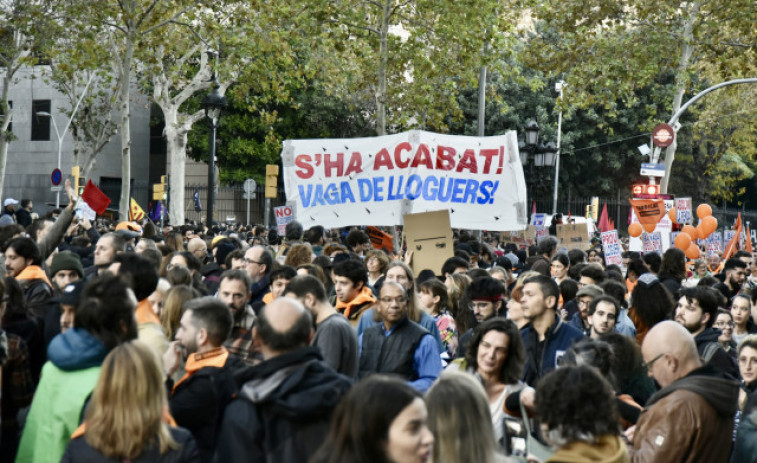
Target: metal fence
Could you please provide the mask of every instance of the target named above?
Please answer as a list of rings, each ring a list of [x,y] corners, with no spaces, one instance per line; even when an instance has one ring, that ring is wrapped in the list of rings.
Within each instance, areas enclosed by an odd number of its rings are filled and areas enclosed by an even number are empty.
[[[265,206],[265,189],[263,185],[258,185],[254,197],[248,200],[241,185],[236,186],[222,186],[217,188],[214,205],[214,216],[216,221],[221,222],[229,221],[243,223],[264,224]],[[204,185],[186,185],[185,190],[185,220],[204,220],[207,212],[207,197],[208,187]],[[285,204],[286,200],[283,188],[279,188],[277,198],[271,198],[271,211],[270,224],[276,224],[273,215],[273,208]],[[195,192],[199,192],[200,202],[203,210],[199,213],[195,211],[193,196]]]
[[[613,220],[618,231],[625,231],[630,217],[630,204],[627,197],[618,196],[614,198],[599,197],[599,207],[598,214],[601,214],[603,206],[607,204],[608,218]],[[757,211],[741,208],[718,206],[710,203],[714,216],[718,221],[719,228],[730,228],[736,219],[739,212],[742,216],[742,220],[746,222],[757,222]],[[569,213],[574,216],[584,216],[586,207],[591,203],[591,198],[558,198],[557,211],[565,215]],[[551,213],[553,208],[553,197],[535,197],[529,200],[528,205],[529,216],[535,201],[537,213]],[[694,203],[694,210],[699,205],[698,203]]]

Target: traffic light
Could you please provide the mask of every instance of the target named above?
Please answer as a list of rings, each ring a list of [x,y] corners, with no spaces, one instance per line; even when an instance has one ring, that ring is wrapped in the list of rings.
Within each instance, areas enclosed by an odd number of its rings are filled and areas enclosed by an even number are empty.
[[[79,186],[80,178],[80,167],[78,166],[72,166],[73,188],[77,195],[81,195],[82,191],[80,191],[80,184]]]
[[[155,200],[160,201],[164,199],[168,188],[167,184],[168,182],[168,176],[164,174],[161,178],[161,182],[153,185],[153,195],[152,199]]]
[[[279,171],[279,165],[266,165],[265,192],[265,198],[277,198],[277,183]]]
[[[646,196],[652,196],[660,194],[660,185],[640,184],[634,184],[632,189],[633,197]]]
[[[594,221],[598,221],[599,198],[597,197],[592,197],[591,202],[591,217]]]

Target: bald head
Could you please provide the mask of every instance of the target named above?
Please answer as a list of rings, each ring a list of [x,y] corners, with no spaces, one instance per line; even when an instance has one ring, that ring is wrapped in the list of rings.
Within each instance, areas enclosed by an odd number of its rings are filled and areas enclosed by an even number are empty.
[[[202,251],[207,252],[207,245],[205,241],[198,237],[196,237],[189,240],[187,244],[187,250],[193,253],[196,251]]]
[[[313,329],[313,323],[311,314],[299,301],[288,298],[277,298],[263,308],[260,313],[254,336],[260,343],[263,354],[266,359],[309,345]]]
[[[642,353],[645,363],[649,365],[648,374],[656,379],[660,385],[664,387],[685,376],[695,369],[700,367],[701,363],[694,338],[685,327],[675,321],[663,321],[653,326],[646,335],[642,347]]]

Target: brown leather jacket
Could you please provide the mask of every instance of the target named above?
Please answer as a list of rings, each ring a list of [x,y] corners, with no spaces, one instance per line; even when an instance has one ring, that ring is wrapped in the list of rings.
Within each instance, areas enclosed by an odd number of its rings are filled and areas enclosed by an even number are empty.
[[[699,462],[718,463],[727,463],[730,455],[735,413],[737,409],[738,391],[738,382],[720,373],[712,367],[708,365],[694,371],[659,391],[651,397],[640,417],[635,431],[631,458],[634,463],[658,462],[663,463],[695,463]]]

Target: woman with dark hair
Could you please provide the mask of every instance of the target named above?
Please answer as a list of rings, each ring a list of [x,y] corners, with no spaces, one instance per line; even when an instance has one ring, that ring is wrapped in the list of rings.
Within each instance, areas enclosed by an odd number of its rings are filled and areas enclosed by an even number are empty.
[[[686,257],[683,251],[675,247],[671,247],[663,254],[660,269],[657,275],[661,282],[670,292],[674,298],[677,298],[679,290],[683,281],[686,277]]]
[[[6,332],[16,335],[24,341],[28,350],[33,382],[36,386],[39,381],[40,373],[45,360],[45,353],[46,345],[43,331],[26,302],[23,290],[19,282],[14,277],[6,277],[4,287],[5,311],[0,324]]]
[[[614,393],[611,386],[594,367],[582,365],[561,367],[551,372],[541,379],[536,390],[535,402],[543,436],[549,445],[557,448],[556,452],[544,462],[563,462],[596,461],[619,463],[630,462],[625,445],[621,439],[618,413]]]
[[[636,328],[637,332],[637,341],[640,346],[649,329],[656,324],[664,320],[670,319],[676,306],[673,296],[654,274],[650,273],[646,273],[640,276],[631,296],[631,306],[628,313]]]
[[[449,368],[454,368],[470,373],[480,380],[487,394],[496,439],[499,441],[503,436],[504,403],[507,396],[523,388],[523,384],[520,380],[522,376],[525,363],[525,350],[520,332],[513,321],[498,317],[483,322],[475,328],[464,358],[455,360]]]
[[[335,410],[330,431],[323,444],[311,459],[309,463],[424,463],[430,459],[434,438],[427,424],[427,411],[425,403],[420,393],[399,379],[380,375],[373,375],[355,385],[342,400]]]
[[[578,283],[574,280],[570,278],[567,278],[559,283],[559,287],[562,304],[560,307],[559,314],[563,320],[570,320],[578,311],[578,304],[576,300],[576,295],[578,291]]]
[[[627,394],[637,403],[644,406],[649,398],[657,391],[655,385],[644,366],[640,348],[633,338],[616,332],[603,334],[599,339],[610,346],[615,360],[612,364],[612,373],[616,382],[616,391],[622,394]]]
[[[190,271],[191,277],[191,286],[197,290],[203,295],[208,295],[208,291],[202,280],[202,262],[192,253],[188,251],[178,251],[171,254],[168,259],[164,261],[166,263],[163,274],[161,276],[166,277],[168,271],[177,266],[185,267]]]
[[[551,275],[559,285],[560,284],[567,279],[569,279],[568,273],[570,266],[570,261],[567,254],[559,253],[552,258],[551,267]]]
[[[101,372],[85,414],[84,423],[75,431],[61,460],[62,463],[87,461],[92,463],[119,461],[150,462],[200,462],[200,456],[190,432],[168,425],[173,421],[167,413],[167,400],[162,371],[155,356],[148,346],[138,341],[130,341],[114,348],[104,360]]]

